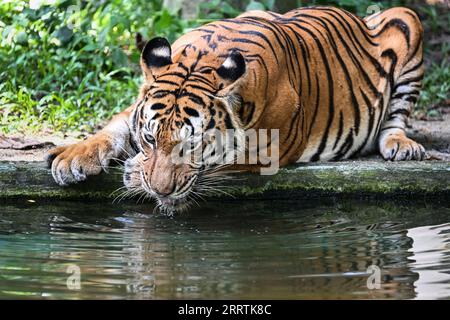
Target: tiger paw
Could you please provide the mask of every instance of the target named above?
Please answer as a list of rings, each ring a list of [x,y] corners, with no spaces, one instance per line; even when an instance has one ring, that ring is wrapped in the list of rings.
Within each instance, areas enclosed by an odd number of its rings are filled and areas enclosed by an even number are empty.
[[[62,186],[86,180],[87,176],[100,174],[101,171],[106,169],[110,161],[113,157],[113,148],[109,138],[105,136],[94,136],[86,140],[72,145],[56,147],[50,150],[46,157],[47,164],[51,169],[53,178],[58,184]]]
[[[399,161],[406,160],[423,160],[425,156],[425,151],[424,147],[420,144],[402,134],[393,134],[387,136],[380,141],[380,152],[382,156],[385,160]]]

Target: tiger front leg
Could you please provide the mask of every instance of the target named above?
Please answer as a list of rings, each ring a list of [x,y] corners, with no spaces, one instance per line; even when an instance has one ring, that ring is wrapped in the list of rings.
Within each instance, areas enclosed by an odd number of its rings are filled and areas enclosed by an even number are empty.
[[[391,59],[391,78],[389,82],[390,88],[390,100],[386,112],[386,116],[380,130],[378,143],[380,152],[384,159],[397,161],[404,160],[424,160],[425,150],[422,145],[407,137],[405,131],[407,122],[413,111],[414,106],[418,100],[422,86],[422,81],[424,74],[423,47],[423,29],[419,18],[415,12],[406,8],[393,8],[383,12],[378,17],[368,22],[380,35],[381,56],[384,63]],[[397,24],[396,28],[392,27]]]
[[[382,126],[379,136],[379,150],[383,158],[386,160],[400,161],[405,160],[423,160],[425,156],[425,150],[423,146],[415,141],[407,137],[405,132],[407,121],[418,98],[419,93],[419,89],[421,85],[421,74],[419,77],[409,74],[402,78],[404,79],[395,86],[388,109],[387,117]]]
[[[425,150],[423,146],[415,141],[411,139],[406,136],[404,131],[400,130],[391,130],[380,135],[379,144],[380,152],[384,159],[387,160],[399,161],[406,160],[423,160],[425,156]]]
[[[107,169],[111,160],[127,156],[133,152],[130,143],[130,131],[128,123],[130,111],[131,107],[114,117],[112,121],[102,130],[88,139],[78,143],[66,146],[61,146],[50,150],[46,157],[47,164],[51,169],[52,175],[55,181],[62,186],[75,183],[86,180],[88,176],[96,175]]]

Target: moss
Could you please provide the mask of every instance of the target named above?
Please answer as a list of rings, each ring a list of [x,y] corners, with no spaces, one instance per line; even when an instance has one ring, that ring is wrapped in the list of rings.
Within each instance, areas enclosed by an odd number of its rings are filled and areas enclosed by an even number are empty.
[[[337,163],[325,166],[315,165],[304,166],[300,169],[292,168],[280,170],[277,176],[270,177],[264,183],[262,178],[258,181],[253,181],[249,178],[249,185],[236,189],[233,194],[237,196],[242,195],[246,196],[263,194],[277,190],[286,191],[292,190],[311,193],[332,194],[378,194],[409,193],[413,194],[426,193],[441,193],[450,191],[449,183],[450,177],[449,164],[443,163],[413,163],[392,165],[379,162],[373,162],[361,164],[353,162]]]

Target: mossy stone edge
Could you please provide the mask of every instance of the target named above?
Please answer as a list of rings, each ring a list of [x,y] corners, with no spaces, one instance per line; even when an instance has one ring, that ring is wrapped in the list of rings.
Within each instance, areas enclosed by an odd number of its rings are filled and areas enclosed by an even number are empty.
[[[359,198],[371,197],[378,198],[405,198],[430,197],[448,199],[450,195],[450,162],[404,162],[398,163],[374,161],[348,161],[344,162],[303,164],[280,169],[276,175],[268,176],[263,176],[256,174],[237,174],[225,190],[228,195],[223,194],[210,197],[217,199],[263,199],[340,197]],[[63,187],[56,185],[51,176],[50,170],[41,162],[0,162],[0,200],[20,199],[79,200],[111,201],[118,193],[113,192],[122,186],[122,178],[119,169],[95,177],[91,177],[88,181],[71,186]]]

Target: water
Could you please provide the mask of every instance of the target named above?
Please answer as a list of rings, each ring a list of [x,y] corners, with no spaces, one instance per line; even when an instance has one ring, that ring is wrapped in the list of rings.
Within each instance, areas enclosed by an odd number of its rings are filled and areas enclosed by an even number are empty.
[[[26,202],[0,205],[0,298],[65,299],[162,299],[189,298],[312,299],[316,298],[359,299],[412,299],[417,298],[450,299],[450,204],[408,203],[323,202],[285,201],[239,202],[229,203],[210,202],[188,213],[171,218],[152,213],[152,206],[63,202],[59,203]],[[380,284],[379,289],[368,289],[367,281],[372,274],[370,285]],[[76,291],[78,270],[80,273],[80,289]]]

